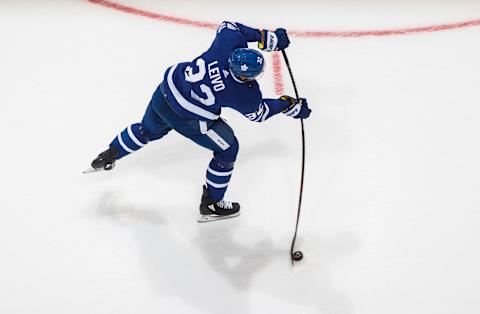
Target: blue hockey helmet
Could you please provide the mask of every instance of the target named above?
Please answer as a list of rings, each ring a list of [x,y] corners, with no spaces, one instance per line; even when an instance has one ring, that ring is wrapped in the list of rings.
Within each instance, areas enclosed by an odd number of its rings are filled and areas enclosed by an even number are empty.
[[[263,56],[259,51],[253,49],[247,48],[236,48],[231,54],[228,60],[230,70],[235,77],[244,81],[251,81],[256,79],[264,70],[265,64]]]

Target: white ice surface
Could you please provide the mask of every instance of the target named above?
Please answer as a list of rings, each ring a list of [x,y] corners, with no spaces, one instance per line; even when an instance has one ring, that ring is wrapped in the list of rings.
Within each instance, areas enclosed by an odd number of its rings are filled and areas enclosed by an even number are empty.
[[[236,219],[200,225],[195,222],[202,181],[211,154],[174,133],[121,161],[113,172],[85,175],[80,173],[123,127],[139,120],[167,65],[192,58],[207,48],[214,36],[214,31],[164,23],[103,8],[84,1],[0,1],[0,7],[0,132],[2,140],[0,210],[0,313],[90,314],[95,313],[202,313],[469,314],[480,313],[480,195],[480,108],[480,27],[452,31],[396,37],[349,39],[293,39],[288,52],[301,95],[308,98],[314,112],[306,122],[307,153],[304,201],[298,244],[306,258],[292,269],[288,254],[295,219],[300,167],[300,122],[279,116],[259,126],[231,111],[224,112],[241,143],[238,162],[227,196],[242,203],[242,215]],[[226,2],[222,1],[122,1],[127,4],[161,13],[214,22],[229,18],[257,26],[281,26],[295,30],[356,30],[418,26],[480,18],[479,1],[371,1],[367,2],[327,1]],[[266,73],[261,82],[264,95],[275,97],[272,72]]]

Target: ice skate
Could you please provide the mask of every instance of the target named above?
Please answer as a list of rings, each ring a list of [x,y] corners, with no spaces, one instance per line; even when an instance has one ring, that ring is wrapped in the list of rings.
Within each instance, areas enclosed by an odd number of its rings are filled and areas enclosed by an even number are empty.
[[[83,173],[89,173],[101,171],[105,170],[107,171],[112,170],[115,166],[116,157],[118,153],[118,151],[116,147],[115,146],[111,146],[110,148],[103,152],[98,155],[91,163],[91,168],[84,170]]]
[[[200,215],[197,220],[197,221],[201,223],[224,219],[234,218],[240,215],[240,204],[235,202],[230,202],[223,200],[223,199],[217,202],[212,201],[209,199],[206,186],[203,186],[203,192],[200,207]]]

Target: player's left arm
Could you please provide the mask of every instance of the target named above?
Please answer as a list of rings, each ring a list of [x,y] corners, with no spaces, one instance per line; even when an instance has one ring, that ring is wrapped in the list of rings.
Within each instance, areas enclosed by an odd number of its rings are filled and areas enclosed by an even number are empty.
[[[219,27],[217,31],[219,34],[223,29],[231,30],[235,30],[235,27],[239,31],[248,42],[258,42],[258,48],[267,51],[271,51],[282,50],[288,47],[290,43],[286,30],[282,28],[278,28],[274,31],[256,29],[245,25],[238,22],[234,23],[226,21],[224,21]]]
[[[290,42],[287,32],[284,28],[278,28],[274,31],[267,30],[263,30],[252,28],[237,22],[236,25],[239,29],[242,34],[246,37],[248,42],[258,42],[258,48],[268,52],[286,49],[289,46]]]

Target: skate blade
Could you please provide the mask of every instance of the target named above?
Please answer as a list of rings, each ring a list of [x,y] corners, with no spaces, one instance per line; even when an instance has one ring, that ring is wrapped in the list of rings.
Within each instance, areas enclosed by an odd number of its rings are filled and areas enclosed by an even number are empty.
[[[96,169],[91,167],[81,172],[84,174],[87,174],[97,172],[104,171],[104,169],[100,168]]]
[[[197,218],[197,222],[202,223],[215,221],[220,220],[228,219],[236,217],[240,215],[240,212],[237,212],[237,213],[229,215],[201,215]]]

